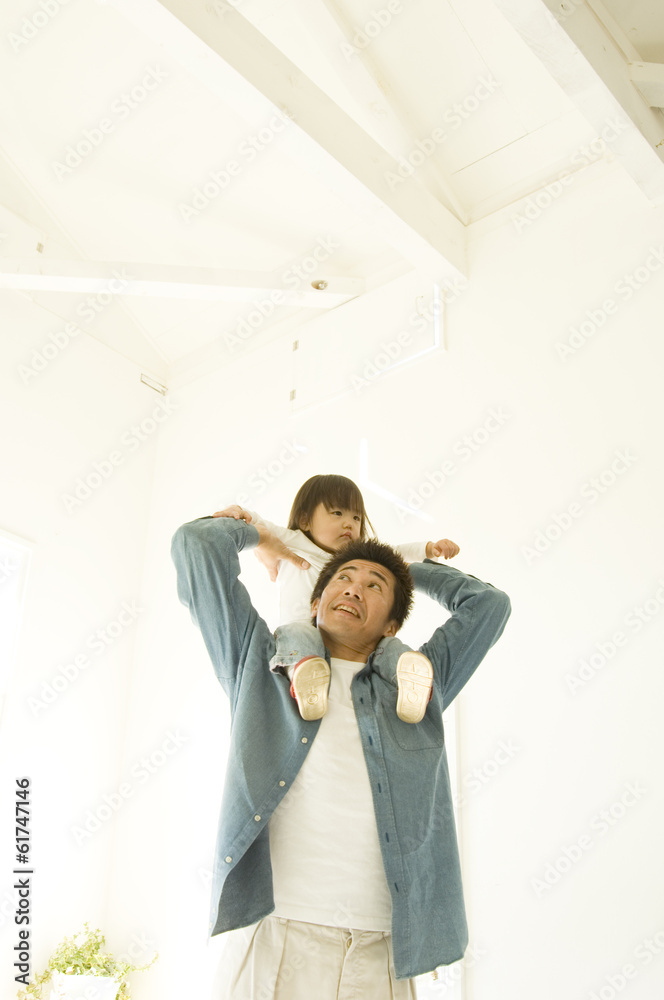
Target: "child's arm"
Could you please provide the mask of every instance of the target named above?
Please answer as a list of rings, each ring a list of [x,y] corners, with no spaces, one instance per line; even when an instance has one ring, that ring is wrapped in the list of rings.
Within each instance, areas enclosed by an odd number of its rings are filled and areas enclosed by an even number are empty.
[[[429,541],[426,545],[426,558],[433,559],[442,556],[446,559],[452,558],[458,554],[460,550],[459,545],[448,539],[441,539],[436,542]]]
[[[441,539],[436,541],[404,543],[394,546],[407,563],[421,562],[426,558],[435,559],[442,555],[445,559],[450,559],[457,555],[460,550],[458,545],[449,539]]]
[[[274,524],[266,520],[258,513],[241,507],[237,505],[232,505],[215,513],[212,517],[226,517],[244,521],[258,528],[263,526],[277,539],[282,543],[281,549],[278,553],[275,547],[268,548],[264,546],[255,549],[256,558],[264,565],[272,582],[276,581],[280,564],[285,559],[291,561],[299,568],[304,570],[309,569],[310,565],[308,561],[297,555],[289,546],[302,538],[300,533]]]
[[[242,520],[249,524],[257,525],[261,524],[265,526],[269,531],[283,542],[287,544],[296,537],[297,533],[290,529],[269,522],[256,512],[241,507],[237,505],[232,505],[222,510],[214,513],[212,517],[231,517]]]

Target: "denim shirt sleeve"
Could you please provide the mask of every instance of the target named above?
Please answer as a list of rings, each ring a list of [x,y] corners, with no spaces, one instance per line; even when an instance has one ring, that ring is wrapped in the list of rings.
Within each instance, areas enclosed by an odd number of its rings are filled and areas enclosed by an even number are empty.
[[[506,594],[491,585],[447,565],[427,560],[422,563],[411,564],[409,568],[417,590],[422,591],[451,612],[451,617],[441,625],[420,649],[430,659],[443,695],[443,709],[448,706],[467,682],[488,651],[501,635],[511,612],[511,604]]]
[[[259,541],[259,534],[255,527],[233,518],[205,517],[183,525],[176,532],[172,540],[171,553],[177,572],[178,597],[189,609],[192,619],[201,632],[216,674],[225,691],[231,696],[247,657],[247,650],[257,641],[264,644],[266,649],[273,640],[269,628],[252,605],[248,592],[238,579],[240,568],[238,554],[242,549],[255,547]]]

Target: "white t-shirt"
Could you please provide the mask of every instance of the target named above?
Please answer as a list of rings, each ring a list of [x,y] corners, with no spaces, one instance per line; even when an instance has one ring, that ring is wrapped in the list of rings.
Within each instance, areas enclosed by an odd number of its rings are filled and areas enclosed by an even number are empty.
[[[262,518],[260,514],[250,511],[253,523],[259,522],[263,524],[291,549],[310,563],[309,570],[301,570],[292,563],[285,560],[281,562],[277,579],[280,592],[279,625],[295,621],[310,622],[310,599],[317,579],[325,563],[330,559],[331,555],[312,541],[300,530],[293,530],[276,525]],[[393,546],[407,563],[423,561],[426,557],[426,542],[412,542]]]
[[[353,677],[365,664],[332,657],[328,710],[297,778],[269,821],[270,843],[276,916],[317,924],[389,932],[391,928],[391,899],[382,862],[371,789],[350,690]]]

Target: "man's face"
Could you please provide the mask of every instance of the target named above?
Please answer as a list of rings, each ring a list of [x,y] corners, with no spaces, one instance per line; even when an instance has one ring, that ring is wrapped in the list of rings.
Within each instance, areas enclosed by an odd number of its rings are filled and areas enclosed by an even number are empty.
[[[341,567],[326,586],[321,596],[312,603],[312,612],[317,616],[317,625],[333,656],[357,660],[351,653],[358,654],[365,659],[376,647],[382,637],[395,634],[398,628],[397,623],[391,616],[395,590],[395,577],[383,565],[355,558]]]

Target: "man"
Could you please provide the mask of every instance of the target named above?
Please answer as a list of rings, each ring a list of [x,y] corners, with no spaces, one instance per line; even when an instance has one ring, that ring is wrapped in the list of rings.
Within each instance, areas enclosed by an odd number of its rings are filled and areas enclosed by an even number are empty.
[[[468,939],[441,715],[502,632],[510,612],[509,598],[495,588],[451,567],[428,561],[407,566],[395,551],[377,541],[353,542],[331,558],[321,573],[312,596],[312,610],[332,664],[329,709],[323,719],[304,721],[290,695],[288,677],[267,668],[276,643],[239,580],[239,550],[258,546],[265,559],[296,558],[263,525],[253,526],[233,518],[209,517],[182,526],[174,535],[172,552],[178,574],[178,594],[200,628],[216,672],[231,701],[231,740],[215,857],[210,933],[229,932],[221,972],[219,1000],[328,1000],[359,996],[364,1000],[415,997],[413,977],[462,958]],[[420,724],[403,723],[394,712],[398,690],[371,667],[381,655],[381,640],[399,630],[411,607],[413,584],[452,613],[420,649],[434,665],[433,696]]]

